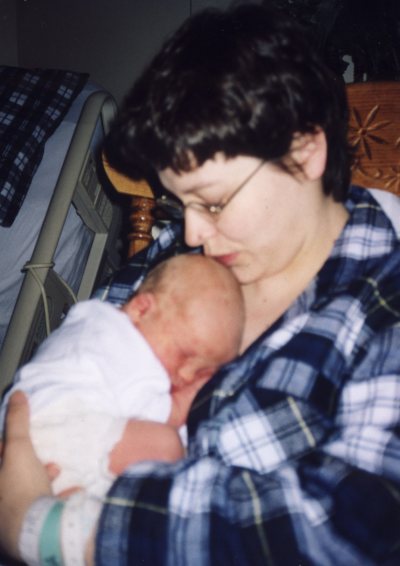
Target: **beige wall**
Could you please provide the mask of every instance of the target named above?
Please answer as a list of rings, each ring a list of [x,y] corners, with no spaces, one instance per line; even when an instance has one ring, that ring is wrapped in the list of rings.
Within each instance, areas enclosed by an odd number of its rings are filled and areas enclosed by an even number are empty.
[[[0,0],[0,65],[9,65],[14,66],[18,63],[17,40],[17,33],[16,4],[17,0]]]

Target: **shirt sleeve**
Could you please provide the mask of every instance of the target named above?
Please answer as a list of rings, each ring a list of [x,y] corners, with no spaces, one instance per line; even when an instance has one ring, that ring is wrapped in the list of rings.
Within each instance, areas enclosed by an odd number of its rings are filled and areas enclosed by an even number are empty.
[[[110,492],[101,520],[97,544],[97,564],[130,564],[203,565],[328,564],[337,565],[360,564],[396,564],[400,557],[398,547],[400,518],[398,485],[347,465],[337,459],[315,452],[295,464],[287,465],[265,476],[242,468],[230,467],[211,457],[195,461],[187,460],[178,466],[141,467],[118,480]]]
[[[96,564],[105,564],[225,565],[305,564],[310,565],[375,565],[400,563],[400,460],[399,432],[400,392],[396,358],[393,354],[400,339],[400,329],[395,325],[375,335],[354,371],[353,378],[341,390],[333,424],[324,432],[320,415],[309,405],[273,394],[274,401],[267,407],[262,399],[264,391],[253,397],[253,410],[258,399],[259,409],[251,412],[253,433],[258,428],[267,432],[270,423],[274,424],[275,439],[261,444],[263,438],[246,440],[247,420],[231,416],[230,428],[241,441],[232,446],[221,433],[214,444],[209,440],[215,432],[207,428],[208,446],[175,465],[147,464],[135,467],[117,480],[107,498],[98,531]],[[281,453],[281,457],[266,463],[269,455]],[[263,467],[257,466],[264,453]],[[301,444],[300,434],[309,441]]]

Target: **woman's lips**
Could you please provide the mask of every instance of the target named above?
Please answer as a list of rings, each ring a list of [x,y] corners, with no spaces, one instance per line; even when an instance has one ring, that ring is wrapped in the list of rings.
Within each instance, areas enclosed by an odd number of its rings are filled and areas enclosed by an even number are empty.
[[[238,256],[238,255],[237,251],[233,253],[214,256],[213,256],[215,260],[224,265],[228,267],[232,266],[235,262]]]

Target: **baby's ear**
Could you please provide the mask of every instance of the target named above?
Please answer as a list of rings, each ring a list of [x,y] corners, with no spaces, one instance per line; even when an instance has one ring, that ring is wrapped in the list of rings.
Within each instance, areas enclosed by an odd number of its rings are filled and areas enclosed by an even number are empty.
[[[154,294],[150,292],[141,292],[136,295],[125,304],[121,309],[128,314],[133,323],[137,323],[144,317],[150,313],[155,309],[156,305],[156,299]]]

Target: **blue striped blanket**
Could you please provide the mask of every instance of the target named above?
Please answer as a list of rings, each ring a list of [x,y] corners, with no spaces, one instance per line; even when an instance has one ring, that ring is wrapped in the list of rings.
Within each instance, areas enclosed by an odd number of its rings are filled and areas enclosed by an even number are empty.
[[[87,80],[89,74],[57,70],[26,69],[0,65],[0,225],[4,227],[11,226],[24,200],[35,172],[43,156],[45,143],[60,123]]]

